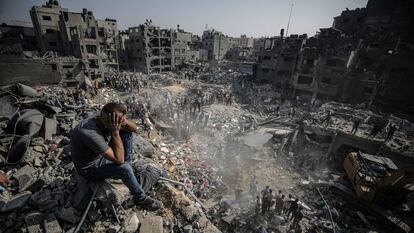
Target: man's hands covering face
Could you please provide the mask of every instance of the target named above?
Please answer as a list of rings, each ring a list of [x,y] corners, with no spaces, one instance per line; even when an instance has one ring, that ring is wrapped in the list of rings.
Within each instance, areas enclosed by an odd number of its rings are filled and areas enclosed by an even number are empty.
[[[114,112],[109,114],[109,127],[112,132],[119,132],[123,124],[124,125],[126,122],[126,117],[121,113]]]

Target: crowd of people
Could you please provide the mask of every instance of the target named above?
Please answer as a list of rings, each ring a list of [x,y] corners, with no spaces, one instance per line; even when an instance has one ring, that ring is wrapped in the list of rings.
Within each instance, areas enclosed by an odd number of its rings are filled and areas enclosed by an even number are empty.
[[[134,90],[139,90],[142,84],[141,84],[139,76],[136,74],[132,74],[124,72],[122,73],[113,72],[106,74],[104,78],[104,86],[107,87],[111,87],[119,91],[127,92],[130,93]]]
[[[274,194],[272,189],[267,185],[259,194],[258,190],[256,177],[254,177],[250,184],[250,194],[256,197],[256,201],[255,212],[257,216],[261,215],[265,217],[272,215],[272,213],[276,215],[284,215],[286,220],[286,221],[290,221],[290,229],[295,229],[299,228],[299,224],[303,217],[303,208],[299,202],[299,198],[294,198],[291,194],[285,195],[280,189],[277,194]],[[261,232],[267,232],[265,227],[260,227]]]

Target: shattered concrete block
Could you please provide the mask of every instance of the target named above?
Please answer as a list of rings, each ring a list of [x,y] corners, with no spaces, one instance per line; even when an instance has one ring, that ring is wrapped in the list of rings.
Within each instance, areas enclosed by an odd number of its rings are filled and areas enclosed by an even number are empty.
[[[45,139],[52,139],[53,137],[57,132],[57,128],[58,122],[55,120],[50,118],[46,118],[45,116],[43,126],[40,132],[40,136],[44,138]]]
[[[70,207],[66,208],[62,208],[57,216],[61,219],[67,222],[74,224],[78,222],[80,218],[77,216],[77,212],[73,207]]]
[[[161,216],[153,216],[151,217],[146,217],[142,220],[140,230],[140,232],[151,233],[163,233],[163,220]]]
[[[19,192],[21,192],[27,189],[27,188],[33,181],[33,174],[35,173],[35,169],[31,166],[29,165],[25,165],[25,166],[19,169],[13,176],[19,183]]]
[[[3,205],[0,212],[8,212],[22,208],[28,201],[29,200],[31,196],[31,192],[29,191],[27,191],[16,195],[9,201],[5,204]]]
[[[193,229],[192,225],[187,225],[183,228],[184,232],[185,233],[192,233],[193,231]]]
[[[127,217],[123,224],[123,225],[125,229],[125,233],[134,233],[136,232],[138,228],[140,223],[136,213],[134,212]]]
[[[40,158],[36,157],[35,157],[33,161],[33,166],[37,167],[41,167],[43,162]]]
[[[180,210],[180,212],[184,217],[187,221],[192,221],[199,213],[198,209],[194,206],[192,205],[188,205],[190,206],[183,206]]]
[[[109,228],[107,232],[110,233],[116,233],[120,231],[121,227],[121,226],[117,224],[115,225],[111,225]]]
[[[128,188],[122,183],[110,182],[105,180],[99,184],[99,186],[96,197],[100,201],[106,206],[110,207],[112,205],[120,205],[129,198],[130,194],[130,192]]]
[[[138,135],[136,136],[134,136],[135,143],[137,147],[139,153],[146,157],[151,158],[152,158],[153,155],[155,150],[154,146],[142,137]]]
[[[54,214],[50,214],[46,219],[44,223],[44,226],[45,232],[52,233],[59,233],[63,232],[62,229],[59,224]]]
[[[27,188],[27,190],[28,190],[34,193],[35,192],[37,191],[45,185],[47,184],[47,182],[46,177],[42,176],[38,178],[33,181]]]
[[[34,212],[27,214],[25,217],[25,222],[27,227],[27,231],[30,233],[43,233],[43,230],[41,225],[43,221],[44,215],[39,212]]]
[[[207,233],[221,233],[221,231],[214,226],[207,217],[203,216],[202,217],[201,216],[197,222],[198,224],[202,229],[202,232]]]

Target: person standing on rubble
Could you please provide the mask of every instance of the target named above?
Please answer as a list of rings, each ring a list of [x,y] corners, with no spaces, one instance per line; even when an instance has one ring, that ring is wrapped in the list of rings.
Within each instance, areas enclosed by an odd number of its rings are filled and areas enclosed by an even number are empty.
[[[287,214],[286,215],[288,219],[290,219],[289,217],[291,213],[293,215],[291,216],[293,219],[294,214],[298,209],[299,205],[298,203],[298,199],[296,198],[295,200],[291,200],[290,207],[288,210]]]
[[[121,105],[116,103],[108,103],[102,109],[100,115],[91,117],[83,120],[73,129],[71,136],[71,144],[70,144],[72,160],[78,173],[86,179],[93,182],[97,182],[109,178],[120,177],[133,195],[134,201],[138,206],[148,210],[157,210],[163,207],[161,202],[148,196],[142,188],[135,175],[131,164],[134,155],[133,150],[133,133],[138,131],[138,126],[133,122],[125,118],[126,109]]]
[[[387,138],[386,136],[385,142],[386,142],[392,139],[392,138],[394,134],[396,129],[396,125],[395,124],[391,124],[387,133]]]
[[[257,184],[258,186],[258,182],[256,177],[254,174],[253,178],[250,183],[250,187],[249,191],[252,196],[253,196],[257,195],[258,191]]]
[[[262,192],[262,214],[265,215],[267,211],[268,213],[272,204],[272,198],[273,200],[272,191],[269,187],[270,186],[266,186],[266,190],[265,188]]]
[[[301,209],[303,208],[299,207],[297,211],[294,212],[292,216],[293,220],[293,222],[291,226],[291,229],[297,229],[299,227],[299,223],[303,218],[303,214]]]
[[[283,195],[281,190],[279,190],[279,192],[277,196],[276,197],[276,203],[275,205],[276,213],[279,214],[282,212],[284,203],[285,195]]]
[[[325,123],[326,123],[325,128],[329,126],[330,124],[331,119],[332,115],[331,111],[329,110],[328,109],[326,117],[324,119],[321,123],[323,125]]]
[[[351,131],[351,134],[355,134],[356,133],[361,122],[362,121],[358,118],[356,118],[353,123],[353,127]]]

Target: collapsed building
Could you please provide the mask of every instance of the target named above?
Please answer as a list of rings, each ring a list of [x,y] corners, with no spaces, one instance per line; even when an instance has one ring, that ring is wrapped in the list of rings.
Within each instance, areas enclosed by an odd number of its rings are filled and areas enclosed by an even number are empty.
[[[384,1],[368,1],[367,8],[343,11],[340,16],[335,17],[332,28],[323,28],[313,37],[304,39],[300,49],[293,52],[295,58],[291,73],[286,73],[286,79],[289,83],[293,96],[298,96],[301,100],[313,103],[317,100],[337,100],[357,104],[363,103],[369,106],[374,105],[383,109],[402,108],[411,111],[407,106],[412,106],[412,80],[406,79],[412,75],[412,69],[408,64],[412,62],[412,30],[410,26],[414,20],[409,15],[413,8],[413,4],[402,0],[390,5]],[[255,71],[255,79],[261,81],[278,80],[276,68],[269,69],[269,64],[275,64],[279,53],[278,49],[273,49],[273,39],[260,38],[255,41],[254,47],[256,51],[268,51],[263,54],[259,53]],[[402,90],[401,95],[392,94],[396,89]]]
[[[153,24],[151,20],[137,27],[132,27],[128,29],[127,52],[131,70],[138,72],[149,73],[171,71],[183,66],[187,63],[195,62],[199,60],[199,51],[192,46],[193,42],[193,37],[192,33],[186,32],[177,26],[177,30],[167,29],[161,29]]]
[[[101,77],[110,68],[118,68],[118,63],[117,51],[119,43],[118,32],[116,20],[110,19],[100,20],[95,18],[92,11],[85,9],[80,13],[75,12],[71,12],[66,8],[62,8],[57,1],[48,1],[45,5],[33,7],[30,12],[38,43],[42,51],[50,51],[58,53],[59,55],[72,56],[81,59],[84,64],[88,77],[93,79]]]
[[[45,12],[39,10],[37,15],[46,14],[45,21],[59,20],[58,27],[51,27],[65,34],[66,40],[53,34],[44,36],[44,46],[63,44],[61,48],[41,53],[18,50],[19,59],[2,53],[0,60],[0,170],[0,214],[0,232],[155,232],[243,232],[250,233],[265,229],[272,232],[412,232],[414,207],[414,126],[410,112],[412,89],[412,46],[409,34],[387,33],[401,23],[400,29],[407,29],[407,16],[401,8],[412,9],[408,1],[398,1],[390,5],[384,1],[369,1],[367,8],[346,11],[334,19],[334,27],[321,29],[317,36],[293,35],[253,40],[244,36],[228,40],[222,33],[209,29],[203,39],[181,29],[162,29],[149,22],[119,33],[119,46],[113,39],[117,21],[110,20],[98,21],[90,12],[72,13],[64,10],[55,2],[46,3]],[[147,212],[133,204],[129,190],[117,179],[106,179],[98,188],[76,174],[69,147],[71,131],[80,121],[95,113],[107,102],[117,102],[126,105],[128,118],[142,122],[134,141],[134,151],[138,158],[134,164],[135,175],[140,178],[146,192],[162,201],[166,208],[158,212]],[[286,206],[282,212],[273,204],[265,214],[264,195],[259,191],[267,186],[286,195],[294,195],[287,202],[298,199],[303,218],[296,224],[290,218]],[[112,69],[109,77],[84,90],[78,88],[79,82],[86,84],[86,76],[98,76],[109,69],[94,72],[87,60],[96,59]],[[30,120],[15,122],[28,111],[32,113]],[[76,52],[72,57],[56,55]],[[219,60],[207,64],[195,61]],[[116,72],[117,65],[128,71]],[[376,105],[390,112],[377,111]],[[254,56],[259,60],[253,66]],[[357,25],[365,21],[363,28]]]

